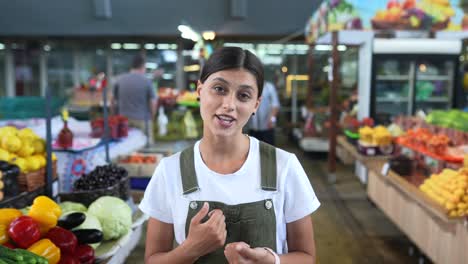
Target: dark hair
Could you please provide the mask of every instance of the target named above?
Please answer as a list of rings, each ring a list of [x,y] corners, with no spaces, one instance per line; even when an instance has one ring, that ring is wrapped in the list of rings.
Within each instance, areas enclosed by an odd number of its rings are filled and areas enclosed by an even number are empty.
[[[132,61],[132,69],[137,69],[142,68],[145,64],[145,57],[144,59],[143,55],[139,54],[137,55],[135,55]]]
[[[258,97],[260,97],[262,93],[264,81],[264,71],[263,66],[259,59],[251,52],[238,47],[223,47],[213,52],[209,59],[206,62],[201,72],[200,76],[200,80],[203,84],[210,75],[216,72],[228,69],[245,69],[255,76],[257,82],[258,90]]]

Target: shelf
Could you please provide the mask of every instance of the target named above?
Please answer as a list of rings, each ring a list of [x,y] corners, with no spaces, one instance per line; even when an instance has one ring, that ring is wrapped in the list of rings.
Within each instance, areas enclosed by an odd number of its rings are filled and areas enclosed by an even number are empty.
[[[418,77],[417,75],[416,81],[450,81],[452,78],[450,76],[444,75],[438,75],[430,76],[432,75],[423,76],[419,75]]]
[[[408,98],[401,97],[393,98],[381,97],[377,97],[376,100],[376,102],[385,103],[394,103],[392,102],[399,103],[406,103],[408,102]],[[445,97],[433,97],[425,99],[422,100],[416,99],[416,102],[419,103],[448,103],[449,101],[449,99]]]
[[[376,80],[381,81],[409,81],[409,76],[407,75],[377,75]]]
[[[390,103],[394,102],[399,103],[406,103],[408,102],[408,98],[400,97],[393,98],[381,97],[377,97],[376,100],[376,102],[386,103]]]
[[[416,99],[416,102],[419,103],[447,103],[449,102],[449,98],[445,97],[433,97],[425,99],[422,100]]]

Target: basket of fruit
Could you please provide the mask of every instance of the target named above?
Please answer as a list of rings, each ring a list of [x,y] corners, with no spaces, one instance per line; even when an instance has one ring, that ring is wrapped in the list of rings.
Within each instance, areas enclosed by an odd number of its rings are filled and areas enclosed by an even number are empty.
[[[102,196],[113,196],[118,197],[124,200],[128,199],[129,195],[129,178],[126,170],[113,164],[109,164],[111,165],[99,166],[89,173],[82,176],[76,181],[74,183],[73,188],[73,192],[69,193],[60,193],[59,196],[61,201],[69,201],[82,203],[87,206],[97,199]]]

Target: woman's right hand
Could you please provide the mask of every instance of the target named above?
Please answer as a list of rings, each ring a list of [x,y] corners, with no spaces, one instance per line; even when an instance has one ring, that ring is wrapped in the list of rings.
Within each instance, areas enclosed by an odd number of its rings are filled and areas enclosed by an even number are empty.
[[[222,211],[218,209],[216,209],[208,213],[209,209],[209,205],[206,201],[200,211],[190,220],[189,232],[186,241],[184,242],[191,251],[198,257],[200,257],[212,252],[219,248],[223,247],[225,243],[227,232],[226,230],[225,217]],[[201,223],[202,219],[208,214],[209,218],[205,223]]]

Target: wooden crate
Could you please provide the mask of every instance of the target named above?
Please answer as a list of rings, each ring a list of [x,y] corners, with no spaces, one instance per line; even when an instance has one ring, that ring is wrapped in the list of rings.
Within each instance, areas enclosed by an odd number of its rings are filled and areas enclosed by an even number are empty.
[[[460,264],[465,263],[468,258],[468,228],[465,226],[467,221],[462,218],[456,219],[449,219],[445,209],[427,197],[415,187],[399,176],[391,172],[386,176],[381,175],[380,170],[382,168],[373,164],[369,169],[367,192],[370,198],[431,260],[436,263],[447,263]]]

